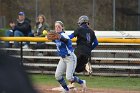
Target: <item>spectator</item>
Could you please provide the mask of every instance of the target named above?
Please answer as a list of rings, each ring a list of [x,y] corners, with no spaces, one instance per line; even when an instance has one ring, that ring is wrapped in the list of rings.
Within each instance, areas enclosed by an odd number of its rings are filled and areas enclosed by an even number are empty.
[[[12,25],[10,22],[10,25],[12,29],[12,30],[13,31],[9,30],[6,32],[6,36],[12,36],[13,34],[14,37],[27,36],[33,36],[31,32],[31,27],[30,23],[31,21],[29,19],[25,18],[25,13],[23,12],[19,12],[18,15],[17,23],[15,24],[13,23]],[[29,46],[29,42],[26,42],[23,47],[24,48],[28,48]],[[19,47],[19,43],[18,42],[14,42],[14,46],[18,48]],[[10,46],[8,41],[6,44],[6,47],[9,47]]]
[[[46,22],[46,17],[44,15],[40,14],[37,18],[35,27],[34,28],[34,36],[37,37],[45,37],[48,31],[49,31],[49,27],[47,23]],[[36,44],[35,48],[45,48],[44,45],[45,47],[45,42],[37,42],[37,46]],[[41,55],[40,56],[44,54],[41,52],[37,55]]]
[[[16,25],[14,21],[10,21],[9,24],[9,25],[11,29],[7,31],[6,32],[6,36],[14,36],[14,29],[15,25]],[[6,43],[5,41],[5,45],[7,48],[11,48],[12,46],[12,44],[7,41]]]
[[[44,30],[49,31],[49,27],[47,23],[46,22],[46,17],[45,16],[41,14],[41,15],[38,16],[36,22],[36,26],[34,28],[34,36],[41,37],[45,37],[46,34],[43,33]]]

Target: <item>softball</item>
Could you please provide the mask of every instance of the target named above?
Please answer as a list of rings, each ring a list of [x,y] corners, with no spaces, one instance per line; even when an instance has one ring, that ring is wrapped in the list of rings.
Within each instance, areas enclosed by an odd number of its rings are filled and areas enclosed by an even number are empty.
[[[43,35],[47,35],[47,30],[43,30]]]

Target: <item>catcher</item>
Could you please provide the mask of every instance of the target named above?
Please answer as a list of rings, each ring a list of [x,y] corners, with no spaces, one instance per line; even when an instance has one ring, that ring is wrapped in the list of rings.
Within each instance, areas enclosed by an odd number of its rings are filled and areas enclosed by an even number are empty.
[[[64,93],[69,93],[69,89],[63,77],[64,72],[66,71],[66,79],[70,82],[72,83],[75,82],[81,85],[83,89],[82,90],[84,93],[86,90],[86,81],[84,80],[79,79],[77,76],[73,76],[73,72],[74,73],[77,62],[77,58],[75,54],[74,53],[73,47],[72,46],[72,42],[68,36],[68,34],[67,36],[64,32],[64,26],[62,22],[60,21],[56,21],[55,24],[55,32],[50,32],[47,34],[47,38],[50,40],[53,40],[56,44],[57,49],[58,53],[61,58],[57,66],[56,72],[55,73],[55,77],[56,79],[60,84],[63,88],[64,89]]]

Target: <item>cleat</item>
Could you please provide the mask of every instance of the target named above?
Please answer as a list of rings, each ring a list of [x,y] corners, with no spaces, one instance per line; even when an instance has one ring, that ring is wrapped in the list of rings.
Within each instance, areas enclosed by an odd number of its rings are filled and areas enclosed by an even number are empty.
[[[85,93],[86,93],[87,88],[86,83],[85,79],[84,81],[83,79],[83,84],[81,84],[82,88],[82,92]]]
[[[90,63],[89,62],[87,63],[85,68],[89,75],[93,74],[92,73],[92,67]]]

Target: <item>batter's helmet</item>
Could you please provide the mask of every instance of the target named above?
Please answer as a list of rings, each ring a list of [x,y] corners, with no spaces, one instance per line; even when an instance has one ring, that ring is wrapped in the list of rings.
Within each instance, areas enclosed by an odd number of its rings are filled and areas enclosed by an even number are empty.
[[[89,19],[88,16],[84,15],[82,16],[80,16],[78,22],[79,26],[80,25],[85,22],[85,23],[89,23]]]

